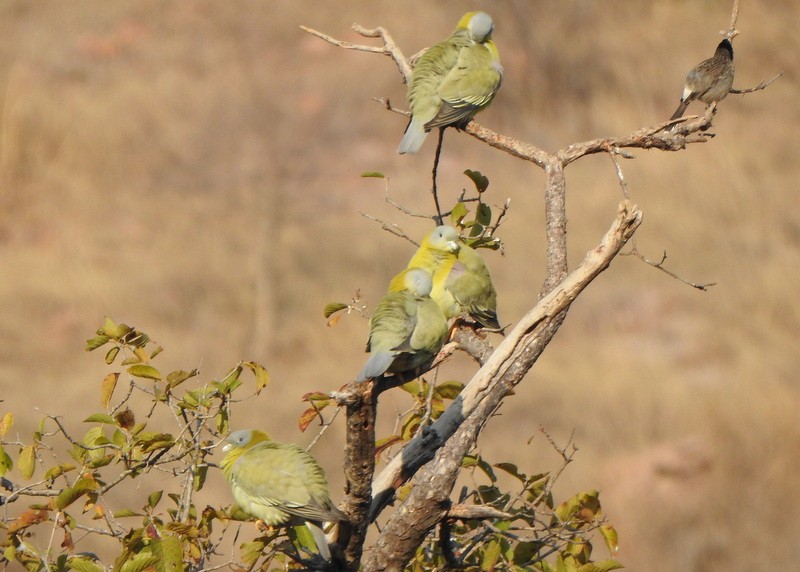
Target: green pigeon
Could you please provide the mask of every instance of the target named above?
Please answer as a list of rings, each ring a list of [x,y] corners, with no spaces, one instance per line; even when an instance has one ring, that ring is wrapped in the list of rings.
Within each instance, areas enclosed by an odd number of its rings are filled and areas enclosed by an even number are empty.
[[[432,277],[431,297],[441,309],[447,319],[463,314],[467,314],[484,328],[500,329],[496,311],[497,297],[488,268],[476,250],[466,245],[460,238],[456,229],[445,224],[436,228],[424,238],[419,248],[410,260],[408,266],[421,268],[431,273]],[[402,285],[399,281],[402,273],[390,281],[389,291],[395,291]]]
[[[224,476],[230,485],[235,502],[246,513],[261,520],[268,526],[284,525],[293,526],[304,522],[313,536],[320,555],[328,561],[331,557],[330,550],[321,526],[322,522],[338,522],[347,521],[347,516],[336,508],[331,500],[324,471],[315,459],[303,449],[295,445],[275,442],[263,431],[252,429],[234,431],[225,440],[223,451],[227,453],[219,464]]]
[[[492,17],[483,12],[469,12],[462,17],[453,33],[445,40],[427,50],[416,63],[408,88],[407,97],[412,116],[398,148],[398,154],[416,153],[423,143],[429,131],[435,127],[455,126],[459,128],[465,127],[476,113],[488,107],[501,85],[503,73],[497,49],[491,38],[493,27]]]
[[[432,282],[431,273],[419,268],[408,268],[395,278],[398,284],[397,289],[382,298],[370,320],[370,332],[367,346],[370,356],[355,380],[359,382],[379,377],[387,373],[402,373],[411,372],[424,366],[434,358],[446,341],[448,330],[446,319],[438,305],[430,297]]]

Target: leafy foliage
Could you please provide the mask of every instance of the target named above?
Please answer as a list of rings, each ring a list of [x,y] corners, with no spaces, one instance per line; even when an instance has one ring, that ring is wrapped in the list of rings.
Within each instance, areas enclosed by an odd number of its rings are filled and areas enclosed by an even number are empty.
[[[15,420],[9,411],[0,418],[0,468],[7,477],[0,482],[8,493],[0,497],[6,512],[0,524],[1,561],[19,563],[28,570],[73,570],[92,572],[111,569],[124,572],[198,569],[220,563],[230,525],[249,518],[238,509],[197,505],[196,494],[203,489],[211,463],[206,459],[229,429],[233,402],[257,396],[269,383],[268,370],[254,362],[239,362],[222,380],[200,383],[198,370],[175,370],[165,374],[153,360],[164,351],[147,334],[107,318],[86,346],[87,352],[104,348],[103,361],[114,369],[99,382],[98,397],[103,409],[84,419],[85,432],[79,437],[68,432],[66,418],[45,416],[28,442],[10,442],[5,439]],[[597,491],[587,491],[555,506],[551,491],[554,478],[547,474],[526,475],[511,463],[490,464],[478,455],[464,457],[463,468],[488,481],[462,490],[457,507],[469,509],[444,523],[432,533],[409,564],[408,570],[427,570],[457,565],[484,570],[601,571],[620,567],[615,560],[592,561],[591,536],[597,531],[613,554],[617,548],[616,531],[603,519]],[[228,564],[253,569],[302,568],[313,541],[304,527],[265,530],[243,541]],[[450,381],[434,384],[421,377],[400,387],[414,403],[399,421],[397,433],[377,440],[376,458],[411,439],[420,429],[440,416],[463,389],[462,382]],[[313,392],[302,398],[312,406],[301,416],[301,429],[305,429],[328,408],[336,404],[327,393]],[[80,548],[88,539],[112,545],[113,563]],[[514,492],[503,491],[497,473],[508,475],[519,484]],[[245,384],[244,372],[249,371],[253,380]],[[155,483],[146,476],[161,475]],[[398,490],[398,500],[409,490]],[[110,497],[112,490],[124,492]]]
[[[91,571],[110,569],[96,554],[78,551],[73,536],[78,531],[82,538],[105,539],[116,545],[112,569],[124,572],[201,568],[211,560],[231,522],[242,515],[195,503],[195,494],[203,489],[210,464],[206,458],[229,429],[234,392],[243,393],[245,369],[250,371],[255,382],[252,392],[245,399],[258,394],[270,382],[266,368],[254,362],[240,362],[222,379],[184,388],[183,384],[199,375],[198,370],[176,370],[164,375],[152,361],[163,351],[145,333],[107,318],[86,345],[87,352],[105,348],[104,362],[116,368],[99,383],[99,400],[104,410],[91,415],[82,422],[87,428],[82,437],[71,434],[63,417],[44,417],[29,442],[5,441],[14,416],[6,412],[0,421],[0,465],[7,494],[0,498],[6,510],[0,526],[1,561],[19,563],[30,571],[43,569]],[[255,557],[270,560],[278,555],[278,546]],[[256,540],[266,545],[279,536],[274,531]],[[112,501],[111,490],[123,491],[124,504]],[[240,556],[244,562],[253,554],[244,544]],[[159,475],[154,490],[152,480],[146,481],[146,475]],[[128,384],[125,392],[118,391],[122,379]],[[146,496],[139,504],[134,501],[143,491]],[[222,524],[222,530],[214,534],[214,524]],[[18,450],[15,461],[7,451]],[[52,545],[59,536],[62,540],[59,546]],[[35,501],[23,507],[23,499]],[[64,448],[69,459],[61,459]],[[29,483],[39,472],[42,477]]]

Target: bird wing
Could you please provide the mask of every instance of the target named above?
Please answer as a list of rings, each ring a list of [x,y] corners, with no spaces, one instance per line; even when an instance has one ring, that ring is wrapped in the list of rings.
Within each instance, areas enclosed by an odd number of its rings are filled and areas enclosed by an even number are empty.
[[[443,79],[437,91],[442,103],[437,115],[425,125],[426,129],[463,122],[470,119],[476,112],[489,104],[500,86],[502,78],[501,68],[495,61],[491,50],[483,44],[474,44],[461,48],[457,63]]]
[[[417,324],[408,340],[408,344],[414,351],[435,354],[439,351],[444,343],[448,331],[447,322],[444,315],[436,302],[428,297],[418,300],[417,313]]]
[[[237,461],[235,467],[237,484],[250,498],[251,506],[255,504],[268,508],[274,508],[302,519],[321,522],[342,520],[345,516],[332,505],[328,496],[328,486],[323,470],[310,454],[296,445],[272,442],[259,443],[241,456]],[[255,511],[254,516],[261,518]]]
[[[305,472],[295,457],[299,448],[269,441],[258,444],[243,453],[234,465],[234,478],[241,489],[267,506],[294,506],[308,503],[310,496],[304,484]]]
[[[488,269],[479,254],[474,249],[462,245],[458,260],[453,266],[447,277],[445,287],[452,296],[459,307],[459,312],[465,311],[484,326],[494,328],[499,328],[496,312],[496,295]]]
[[[462,47],[471,43],[466,32],[453,35],[428,49],[419,59],[414,68],[408,92],[408,100],[414,119],[420,121],[423,125],[435,117],[442,103],[438,93],[441,84],[443,80],[457,64],[459,53]],[[429,127],[425,127],[426,132]]]

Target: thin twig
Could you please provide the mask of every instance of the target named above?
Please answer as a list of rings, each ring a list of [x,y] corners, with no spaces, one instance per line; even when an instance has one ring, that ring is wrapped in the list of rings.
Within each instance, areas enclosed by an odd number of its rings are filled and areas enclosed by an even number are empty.
[[[316,444],[332,424],[338,415],[342,408],[336,408],[336,409],[330,420],[327,423],[323,422],[320,430],[316,436],[312,440],[306,448],[306,451],[310,451]],[[322,419],[321,412],[319,412],[320,419]]]
[[[620,165],[616,158],[616,155],[620,154],[620,150],[618,148],[610,147],[608,150],[609,157],[610,157],[614,165],[617,177],[619,181],[623,194],[626,199],[630,199],[627,187],[627,183]]]
[[[393,106],[390,101],[389,98],[385,97],[377,98],[379,97],[371,97],[372,100],[382,104],[384,108],[389,111],[408,117],[412,116],[410,111],[400,109]]]
[[[730,40],[737,36],[740,32],[736,28],[736,23],[738,19],[739,7],[739,0],[734,0],[733,8],[732,9],[731,20],[728,29],[720,32],[725,38]]]
[[[397,224],[391,223],[373,216],[362,211],[360,211],[361,216],[367,219],[380,224],[382,229],[398,237],[406,240],[418,247],[420,245],[403,232]]]
[[[308,27],[302,25],[298,26],[303,30],[329,43],[345,49],[375,53],[388,54],[385,48],[355,44],[345,41],[336,39],[330,36]]]
[[[735,89],[730,89],[729,93],[733,94],[742,95],[765,89],[767,87],[776,81],[780,77],[784,74],[782,71],[769,80],[762,80],[758,85],[754,87],[741,90]]]
[[[665,268],[663,265],[667,258],[667,253],[664,251],[661,259],[658,263],[648,259],[639,252],[634,242],[630,252],[621,252],[619,256],[633,256],[639,259],[643,262],[663,272],[671,277],[696,289],[703,291],[708,291],[708,289],[717,283],[707,283],[703,284],[690,281],[671,271]]]
[[[443,221],[442,214],[438,198],[437,181],[438,168],[443,144],[443,138],[446,127],[440,127],[437,145],[433,163],[432,176],[432,192],[437,215],[435,219],[437,225],[442,225]]]

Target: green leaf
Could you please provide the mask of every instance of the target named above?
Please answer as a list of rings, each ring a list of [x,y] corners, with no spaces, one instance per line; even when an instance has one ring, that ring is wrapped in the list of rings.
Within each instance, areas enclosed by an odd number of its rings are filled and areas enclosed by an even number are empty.
[[[2,446],[0,446],[0,477],[3,477],[9,469],[10,470],[13,466],[13,462],[10,456],[7,454]]]
[[[177,370],[172,372],[168,374],[167,379],[168,387],[173,388],[187,380],[198,375],[199,371],[195,369],[191,371]]]
[[[584,564],[577,569],[577,572],[608,572],[610,571],[625,568],[622,564],[617,561],[612,559]]]
[[[128,373],[134,377],[145,378],[155,380],[161,380],[161,373],[155,368],[146,364],[136,364],[127,368]]]
[[[363,172],[360,177],[367,178],[379,178],[384,179],[386,178],[382,173],[373,171],[374,172]]]
[[[160,538],[154,539],[151,545],[153,549],[153,553],[159,558],[157,569],[158,572],[181,572],[185,570],[182,559],[183,555],[183,548],[180,539],[172,535],[164,535]]]
[[[535,558],[542,546],[542,543],[537,541],[522,541],[517,543],[513,551],[513,563],[518,566],[522,566],[528,563]]]
[[[455,206],[451,211],[450,218],[454,226],[462,226],[463,219],[467,216],[468,210],[466,206],[463,202],[458,202]]]
[[[309,392],[303,395],[301,399],[303,401],[311,403],[318,409],[322,409],[334,403],[331,398],[330,394],[322,392],[317,391],[313,392]]]
[[[464,384],[458,381],[447,381],[449,382],[444,382],[437,385],[434,390],[434,394],[443,399],[455,399],[460,394],[464,387]]]
[[[65,488],[56,498],[55,503],[57,510],[62,510],[73,503],[85,494],[96,490],[98,486],[96,481],[88,479],[80,478],[73,487]]]
[[[65,473],[75,470],[76,466],[72,464],[60,464],[47,470],[44,478],[51,481]]]
[[[130,517],[134,517],[145,516],[140,512],[129,509],[121,509],[121,510],[114,512],[113,515],[116,518]]]
[[[148,453],[160,449],[170,448],[175,444],[174,439],[171,434],[153,433],[141,433],[137,439],[137,445],[141,447],[143,452]]]
[[[412,380],[400,386],[400,389],[404,391],[414,397],[419,396],[422,391],[420,383],[416,380]]]
[[[105,316],[103,325],[97,330],[97,334],[103,334],[112,337],[116,335],[117,328],[117,324],[107,316]]]
[[[203,465],[198,467],[197,467],[193,477],[193,490],[197,491],[201,490],[206,480],[208,469],[208,465]]]
[[[386,438],[378,439],[375,443],[375,450],[374,454],[376,459],[383,451],[387,449],[396,444],[402,443],[403,441],[398,435],[393,435]]]
[[[88,447],[98,447],[110,444],[110,442],[104,433],[103,428],[98,426],[91,429],[86,433],[83,439],[83,443]]]
[[[135,554],[129,559],[119,568],[119,572],[143,572],[149,568],[156,565],[159,561],[159,557],[153,554],[152,553],[150,547],[147,547],[141,551]]]
[[[324,309],[324,316],[326,319],[335,313],[348,308],[348,304],[342,303],[333,302],[327,304]]]
[[[589,490],[578,494],[560,504],[555,511],[556,516],[563,522],[567,522],[574,516],[576,516],[585,522],[591,522],[600,510],[599,495],[599,491],[595,490]]]
[[[476,211],[476,215],[475,219],[477,223],[485,227],[489,226],[491,224],[492,214],[491,207],[484,203],[479,203]]]
[[[109,336],[103,335],[98,335],[93,338],[89,339],[86,344],[85,351],[92,351],[106,344],[110,340]]]
[[[290,538],[294,536],[294,540],[298,545],[306,550],[313,552],[317,552],[317,547],[313,536],[309,528],[305,525],[301,525],[290,528],[287,532],[290,532]]]
[[[493,571],[499,559],[501,551],[501,545],[498,539],[494,538],[487,543],[484,547],[481,563],[481,571]]]
[[[475,186],[478,193],[483,193],[488,188],[489,184],[489,179],[480,172],[467,169],[464,173],[467,177],[471,179]]]
[[[109,365],[113,363],[120,350],[120,346],[115,346],[107,351],[105,358],[105,362]]]
[[[17,462],[17,469],[21,476],[26,480],[30,479],[32,477],[35,470],[35,445],[28,445],[21,450]]]
[[[222,407],[214,418],[215,423],[215,427],[217,431],[223,434],[227,434],[230,428],[229,425],[230,420],[228,410]]]
[[[91,415],[84,420],[85,423],[95,423],[116,424],[115,419],[110,415],[101,413],[97,413]]]
[[[147,506],[154,509],[161,499],[163,495],[163,490],[158,490],[160,491],[155,491],[151,493],[148,497]]]
[[[231,392],[241,385],[241,381],[238,379],[243,369],[241,365],[232,369],[223,380],[220,381],[221,386],[229,392]]]
[[[515,464],[509,463],[495,463],[494,467],[502,470],[518,479],[524,483],[526,480],[526,476],[519,472],[518,468]]]
[[[105,568],[88,557],[70,557],[67,561],[67,567],[71,570],[75,570],[78,572],[104,572]]]
[[[266,545],[266,544],[262,539],[249,542],[245,542],[240,545],[241,557],[243,564],[250,565],[256,562],[261,555]]]
[[[417,432],[420,426],[421,418],[419,414],[412,414],[407,418],[402,427],[400,432],[401,438],[405,441],[409,441]]]
[[[497,478],[490,464],[483,460],[482,458],[471,455],[466,455],[462,460],[462,467],[466,468],[473,467],[477,467],[487,475],[492,483],[496,482]]]

